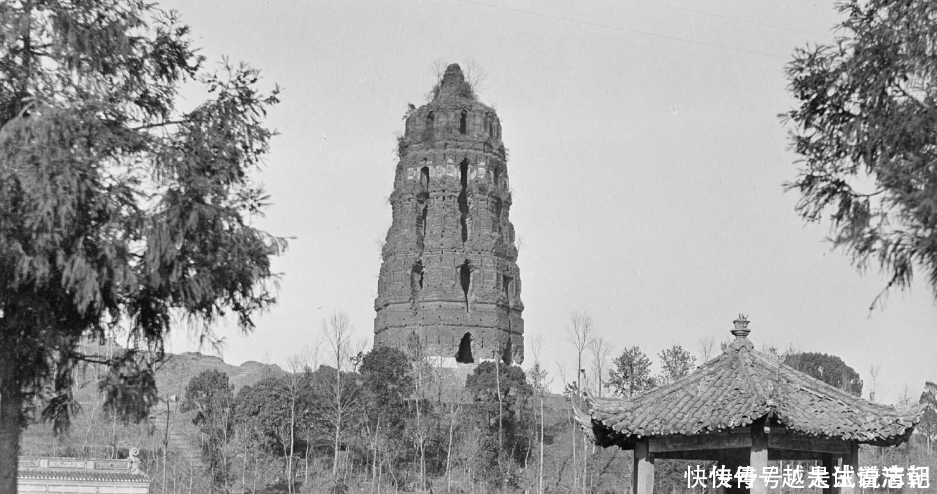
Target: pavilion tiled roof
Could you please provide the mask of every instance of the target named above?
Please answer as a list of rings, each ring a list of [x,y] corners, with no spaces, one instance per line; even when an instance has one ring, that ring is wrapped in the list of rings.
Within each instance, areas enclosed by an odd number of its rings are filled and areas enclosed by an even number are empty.
[[[767,416],[788,429],[804,435],[842,439],[877,445],[891,445],[903,442],[911,433],[923,410],[920,406],[901,408],[873,403],[832,386],[781,363],[774,357],[755,350],[747,337],[748,329],[743,329],[721,355],[707,362],[694,372],[672,383],[631,398],[607,399],[588,397],[587,403],[591,416],[580,416],[580,423],[590,424],[595,441],[604,446],[615,444],[624,447],[643,436],[694,435],[748,426],[754,421]]]

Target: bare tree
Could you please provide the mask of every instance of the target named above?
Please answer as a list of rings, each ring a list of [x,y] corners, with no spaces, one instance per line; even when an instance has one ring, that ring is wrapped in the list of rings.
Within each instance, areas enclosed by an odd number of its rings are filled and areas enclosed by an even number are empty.
[[[415,387],[415,408],[417,425],[416,430],[416,443],[420,458],[420,482],[421,490],[426,484],[426,472],[425,449],[428,433],[425,429],[423,421],[423,403],[426,393],[426,378],[428,363],[425,348],[425,340],[413,331],[408,340],[408,355],[412,364],[413,380]]]
[[[292,494],[293,490],[294,477],[293,472],[293,462],[295,455],[295,445],[297,405],[300,399],[301,373],[303,370],[303,358],[301,354],[297,354],[289,357],[287,362],[289,373],[285,376],[283,390],[286,395],[285,397],[289,404],[289,456],[286,463],[286,471],[288,492]]]
[[[881,363],[875,363],[870,365],[870,374],[871,378],[870,381],[869,400],[874,402],[876,395],[878,386],[880,382],[881,370]]]
[[[542,356],[543,342],[542,333],[538,333],[536,337],[532,340],[533,365],[530,371],[530,379],[539,402],[540,407],[539,422],[539,447],[538,482],[538,494],[543,494],[543,474],[544,452],[544,395],[552,381],[548,376],[547,372],[542,365],[541,356]]]
[[[297,428],[306,441],[306,446],[304,466],[304,485],[308,480],[310,439],[313,435],[313,424],[308,418],[308,399],[303,399],[308,390],[308,383],[304,376],[305,372],[313,370],[318,364],[320,347],[320,343],[317,339],[312,347],[308,346],[288,358],[287,365],[290,373],[286,376],[283,390],[289,403],[289,436],[290,440],[289,453],[289,459],[287,463],[288,492],[293,493],[293,480],[295,475],[293,466]]]
[[[441,84],[447,65],[446,61],[440,58],[433,61],[432,66],[432,71],[435,77],[434,87],[426,94],[425,99],[429,102],[434,99]]]
[[[576,451],[577,447],[576,438],[576,431],[577,427],[572,415],[572,407],[567,407],[567,418],[568,424],[572,427],[571,434],[572,453],[571,455],[573,466],[571,470],[573,474],[572,486],[571,489],[575,489],[578,484],[578,463],[576,457]],[[565,393],[570,400],[575,399],[578,394],[577,385],[575,381],[567,380],[567,372],[565,366],[559,362],[556,362],[557,369],[563,384],[564,395]],[[560,479],[559,477],[556,484],[559,485]],[[579,373],[577,370],[577,377]]]
[[[464,386],[455,388],[459,390],[457,396],[451,398],[449,404],[449,422],[448,441],[446,459],[446,472],[447,492],[451,492],[451,464],[455,425],[463,402],[466,399]]]
[[[565,366],[566,365],[562,363],[557,361],[553,363],[557,366],[557,373],[558,373],[563,386],[564,392],[569,387],[569,382],[566,377],[567,375],[567,371]]]
[[[908,384],[905,384],[902,393],[899,397],[898,403],[897,404],[901,406],[907,406],[913,403],[913,398]]]
[[[593,339],[590,343],[589,348],[592,359],[592,369],[594,377],[596,394],[599,398],[603,396],[603,389],[606,387],[603,378],[608,368],[609,358],[611,354],[611,346],[605,339],[600,336]]]
[[[333,395],[334,401],[333,407],[334,419],[333,423],[334,431],[334,439],[333,446],[334,452],[332,474],[334,478],[338,474],[339,456],[342,428],[349,405],[345,399],[346,395],[341,375],[345,362],[349,357],[351,343],[354,329],[347,314],[338,310],[332,314],[327,321],[323,321],[323,329],[331,357],[335,360],[336,378],[333,385],[334,389]]]
[[[571,325],[566,329],[567,337],[567,341],[572,344],[576,352],[577,359],[576,376],[576,383],[577,393],[582,394],[581,375],[584,370],[582,363],[582,355],[594,338],[593,334],[594,330],[594,323],[592,318],[588,313],[577,311],[570,313],[570,321]]]
[[[464,75],[466,80],[472,88],[474,94],[477,95],[483,90],[487,81],[488,74],[474,58],[468,58],[465,62],[465,66]]]
[[[299,425],[301,435],[305,442],[304,467],[304,485],[309,482],[309,459],[312,452],[312,447],[315,437],[320,433],[318,425],[308,415],[312,412],[310,403],[304,404],[311,408],[303,411],[306,419],[301,421]],[[317,338],[312,345],[304,348],[299,354],[303,367],[302,372],[308,372],[315,371],[319,365],[321,354],[321,340]]]
[[[701,362],[704,363],[708,361],[713,355],[714,350],[715,346],[715,337],[711,335],[710,336],[700,337],[697,343],[701,358]]]
[[[570,320],[571,326],[567,327],[567,340],[572,344],[575,349],[577,357],[576,380],[576,395],[574,400],[579,400],[582,396],[583,391],[582,382],[582,378],[585,371],[582,365],[582,357],[583,353],[593,340],[594,325],[592,317],[585,312],[575,311],[570,315]],[[573,464],[577,466],[576,457],[576,450],[575,441],[577,424],[572,423],[573,431],[574,443],[573,452]],[[586,488],[585,479],[585,470],[587,466],[586,458],[583,458],[582,487],[584,493]],[[585,449],[585,437],[583,434],[582,438],[584,451]],[[575,473],[578,467],[573,469]]]
[[[447,62],[441,58],[437,58],[432,63],[432,70],[436,80],[436,83],[440,83],[447,67]]]
[[[777,346],[772,345],[768,343],[763,343],[760,348],[760,350],[762,353],[770,356],[777,360],[781,360],[782,358],[781,353]]]

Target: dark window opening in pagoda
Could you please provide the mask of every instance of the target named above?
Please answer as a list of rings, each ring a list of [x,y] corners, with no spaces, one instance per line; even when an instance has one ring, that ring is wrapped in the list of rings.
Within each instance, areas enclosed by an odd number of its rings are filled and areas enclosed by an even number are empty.
[[[425,238],[427,227],[428,205],[424,202],[422,208],[422,212],[420,222],[421,226],[420,233],[421,242]]]
[[[492,231],[501,234],[502,230],[501,222],[501,218],[503,210],[502,200],[499,198],[495,198],[495,202],[494,219],[492,227]]]
[[[509,336],[503,346],[502,361],[507,365],[512,365],[513,359],[513,348],[512,341]]]
[[[460,115],[460,125],[459,130],[461,134],[466,134],[467,130],[467,111],[463,110]]]
[[[432,142],[434,139],[434,123],[435,117],[433,112],[429,112],[426,116],[424,122],[424,126],[422,136],[422,141],[427,142]]]
[[[471,333],[466,333],[461,339],[458,351],[455,358],[458,363],[474,363],[474,359],[472,353],[472,337]]]
[[[425,191],[429,189],[430,176],[429,167],[425,166],[421,168],[421,185]]]
[[[467,190],[468,168],[469,164],[467,159],[464,159],[461,163],[460,168],[461,186],[461,190],[458,198],[458,202],[460,213],[461,235],[463,244],[467,241],[469,235],[468,228],[468,224],[469,210],[467,196]]]
[[[420,294],[423,287],[424,270],[421,261],[418,261],[412,266],[410,274],[411,296],[411,301],[415,301],[419,299]]]
[[[460,165],[460,177],[461,189],[463,193],[466,191],[468,178],[468,170],[469,164],[467,159],[463,159]]]
[[[467,259],[459,268],[460,281],[464,296],[467,312],[469,309],[469,294],[471,287],[471,269],[469,261]]]
[[[427,228],[427,219],[428,213],[427,194],[424,192],[417,196],[419,215],[416,221],[416,226],[417,240],[419,248],[423,249]]]
[[[510,304],[512,299],[512,289],[513,277],[503,276],[502,286],[503,294],[508,304]]]

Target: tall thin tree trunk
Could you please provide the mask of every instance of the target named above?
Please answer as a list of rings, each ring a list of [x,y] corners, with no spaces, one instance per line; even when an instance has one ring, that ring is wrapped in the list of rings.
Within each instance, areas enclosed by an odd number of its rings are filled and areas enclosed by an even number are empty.
[[[532,448],[532,442],[534,435],[529,433],[525,435],[527,435],[528,443],[525,453],[524,462],[524,470],[526,471],[528,468],[529,459],[531,454]],[[536,416],[536,412],[532,410],[532,414]],[[533,426],[536,427],[536,419]]]
[[[333,459],[333,463],[332,476],[336,477],[338,472],[340,439],[340,432],[341,428],[340,424],[341,418],[341,411],[339,410],[338,414],[338,419],[336,423],[333,445],[334,452]]]
[[[419,445],[420,461],[420,480],[421,482],[420,487],[421,491],[425,485],[425,465],[424,444],[425,440],[422,425],[421,407],[420,398],[418,397],[416,405],[417,417],[417,424]]]
[[[308,440],[308,435],[307,435],[305,452],[304,459],[304,485],[308,484],[309,459],[310,449],[310,445],[311,441]]]
[[[257,458],[256,454],[252,451],[253,464],[253,468],[252,483],[251,490],[252,494],[256,494],[257,474]]]
[[[500,465],[500,456],[503,449],[503,428],[502,424],[503,404],[503,399],[500,386],[500,374],[499,370],[500,366],[500,361],[496,360],[495,362],[496,372],[496,384],[499,407],[498,423],[499,433],[499,467]]]
[[[89,417],[89,424],[85,434],[84,439],[82,443],[82,451],[87,451],[90,444],[93,444],[92,428],[95,423],[95,413],[98,405],[98,401],[99,393],[94,393],[93,396],[94,396],[92,404],[91,411]]]
[[[571,416],[571,409],[568,409],[568,420],[572,426],[572,442],[572,454],[573,464],[571,470],[573,474],[573,482],[571,487],[571,491],[575,490],[578,484],[578,465],[576,452],[577,448],[576,433],[576,424],[572,421]]]
[[[447,452],[446,472],[447,482],[447,493],[451,491],[451,454],[453,439],[453,435],[455,416],[459,408],[450,406],[450,419],[449,436]]]
[[[112,423],[112,454],[111,459],[117,459],[117,451],[118,447],[117,442],[117,420],[118,418],[116,413],[114,413]]]
[[[540,399],[540,446],[538,484],[538,494],[543,494],[543,471],[544,449],[544,417],[543,396],[541,390]]]
[[[372,467],[372,484],[371,491],[374,492],[376,488],[377,477],[378,459],[378,443],[379,439],[380,415],[378,415],[374,436],[372,444],[373,458]]]
[[[224,405],[225,407],[222,417],[222,444],[219,449],[219,453],[221,457],[222,485],[222,492],[226,493],[229,491],[228,486],[228,470],[227,459],[228,453],[226,449],[229,443],[228,432],[228,404],[226,401]]]
[[[586,444],[586,437],[583,433],[582,438],[582,494],[586,494],[586,479],[589,475],[589,452],[588,447]]]
[[[289,454],[290,454],[287,471],[288,483],[288,492],[292,494],[293,490],[293,475],[292,462],[295,452],[295,414],[296,390],[295,388],[296,384],[294,381],[291,385],[291,399],[290,432],[290,445]],[[295,377],[291,377],[291,379],[295,379]]]
[[[341,365],[341,350],[340,345],[336,345],[336,418],[334,442],[334,446],[333,469],[332,474],[333,478],[337,475],[338,469],[339,452],[342,415],[342,394],[340,369]]]

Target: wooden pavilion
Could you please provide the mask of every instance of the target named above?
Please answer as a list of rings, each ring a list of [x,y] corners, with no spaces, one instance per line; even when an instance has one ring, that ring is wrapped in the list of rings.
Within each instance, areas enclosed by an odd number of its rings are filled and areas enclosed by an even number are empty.
[[[654,485],[654,462],[656,458],[710,461],[714,460],[735,472],[739,466],[751,466],[759,475],[770,461],[817,460],[831,475],[836,467],[851,466],[853,473],[839,478],[857,485],[859,443],[883,446],[897,445],[908,439],[922,412],[918,405],[902,409],[870,402],[807,375],[781,363],[774,357],[755,350],[749,338],[748,320],[741,315],[731,332],[735,337],[722,354],[705,363],[694,372],[674,382],[634,397],[603,399],[587,396],[588,414],[579,413],[578,418],[585,432],[601,447],[617,446],[634,452],[631,494],[652,494]],[[858,488],[836,487],[829,477],[829,487],[823,493],[858,492]],[[760,478],[751,483],[751,492],[767,493],[766,483]],[[750,492],[733,481],[729,492]]]

